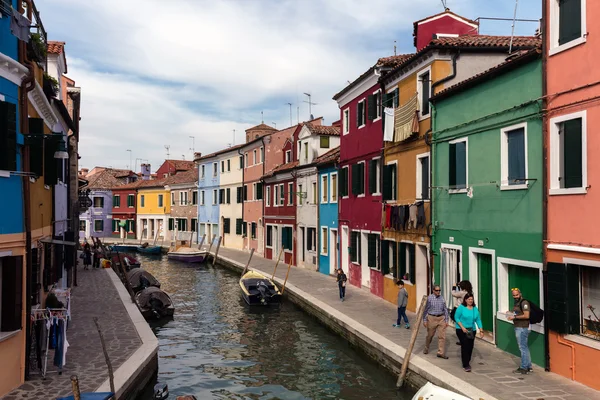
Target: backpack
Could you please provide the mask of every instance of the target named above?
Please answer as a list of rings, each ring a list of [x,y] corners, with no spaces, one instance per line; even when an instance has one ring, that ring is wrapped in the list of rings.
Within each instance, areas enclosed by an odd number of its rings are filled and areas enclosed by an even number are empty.
[[[521,302],[525,300],[529,302],[530,306],[530,315],[529,320],[531,324],[535,324],[539,323],[543,320],[544,316],[544,311],[535,303],[529,300],[523,299]]]

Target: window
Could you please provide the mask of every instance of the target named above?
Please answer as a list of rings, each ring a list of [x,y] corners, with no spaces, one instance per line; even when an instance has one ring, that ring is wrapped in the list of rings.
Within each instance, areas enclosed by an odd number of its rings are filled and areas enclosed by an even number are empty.
[[[94,197],[93,200],[93,204],[95,208],[103,208],[104,204],[104,198],[102,197]]]
[[[527,133],[526,131],[527,123],[512,126],[501,130],[501,188],[506,189],[527,188]]]
[[[120,195],[113,195],[113,207],[120,207]]]
[[[270,206],[271,204],[271,186],[266,186],[266,206]]]
[[[243,169],[244,167],[244,156],[240,155],[239,158],[239,169]]]
[[[582,194],[587,192],[587,123],[586,119],[587,113],[584,111],[576,113],[554,118],[550,120],[551,137],[550,140],[550,194]]]
[[[286,152],[285,150],[285,163],[288,163],[292,161],[291,158],[291,150],[287,150]]]
[[[253,187],[254,195],[253,193],[254,199],[255,200],[263,200],[263,182],[253,183]]]
[[[364,161],[356,164],[352,165],[352,177],[351,175],[352,183],[352,193],[357,196],[364,195],[365,191],[365,176],[364,165],[365,167]]]
[[[225,189],[219,189],[219,204],[224,204],[225,202]]]
[[[384,201],[393,201],[397,200],[397,163],[387,164],[389,165],[384,166],[383,171],[383,193],[382,193]]]
[[[242,224],[243,226],[243,221],[241,218],[237,218],[236,221],[236,235],[242,235],[243,231]]]
[[[321,249],[321,255],[327,255],[328,253],[328,228],[326,227],[321,227],[321,235],[320,239]]]
[[[273,200],[274,206],[278,206],[279,204],[279,187],[278,185],[274,185],[274,198]]]
[[[197,205],[198,203],[198,191],[193,191],[192,194],[192,205]]]
[[[86,221],[84,220],[80,220],[79,225],[79,231],[81,231],[85,232],[86,230]]]
[[[312,227],[308,227],[306,230],[307,237],[306,240],[306,247],[307,251],[316,251],[316,228]]]
[[[200,193],[200,205],[204,206],[205,204],[205,192],[203,189]]]
[[[350,261],[356,264],[360,264],[361,256],[361,240],[359,231],[351,231],[350,252]]]
[[[344,134],[348,134],[349,133],[350,121],[350,111],[348,108],[343,111],[343,132]]]
[[[99,219],[95,220],[94,221],[94,231],[97,232],[103,232],[104,226],[104,221]]]
[[[261,147],[260,150],[260,163],[263,163],[264,161],[264,147]]]
[[[184,191],[180,191],[179,193],[180,201],[180,205],[188,205],[188,191],[186,190]]]
[[[228,188],[226,190],[226,204],[231,204],[231,190],[232,189]]]
[[[168,230],[170,231],[174,231],[175,229],[175,222],[174,218],[169,218],[168,221]]]
[[[586,41],[586,4],[588,0],[552,0],[550,3],[550,55],[554,54],[573,47]]]
[[[303,186],[302,184],[298,184],[297,192],[298,196],[298,200],[299,205],[302,205],[303,201],[302,203],[303,196],[306,197],[305,194],[304,192],[303,194]]]
[[[367,235],[367,249],[368,251],[367,253],[368,267],[380,270],[379,255],[379,241],[380,239],[379,234],[371,234],[371,233]]]
[[[397,246],[396,242],[392,241],[384,240],[381,244],[381,266],[382,274],[385,275],[391,274],[394,278],[398,278],[397,263]]]
[[[267,225],[266,230],[266,246],[270,248],[271,246],[272,248],[272,227],[271,225]]]
[[[230,172],[231,170],[231,160],[229,159],[227,159],[227,172]]]
[[[367,101],[367,114],[369,120],[372,121],[376,120],[380,118],[382,109],[381,106],[381,91],[379,90],[368,96]]]
[[[330,196],[330,202],[334,203],[337,202],[337,194],[338,188],[337,177],[337,173],[332,173],[331,176]]]
[[[185,218],[178,218],[177,221],[177,227],[178,231],[183,232],[187,231],[187,219]]]
[[[230,234],[230,218],[224,218],[223,221],[223,233],[226,234]]]
[[[202,164],[201,169],[200,177],[203,178],[205,177],[205,165],[203,165]]]
[[[288,205],[293,205],[294,196],[293,189],[293,183],[288,183]]]
[[[312,204],[317,204],[318,200],[317,188],[317,184],[316,182],[312,182],[312,195],[313,199],[312,200]]]
[[[127,196],[127,206],[130,207],[134,207],[135,205],[135,196],[131,194]]]
[[[430,200],[430,188],[429,181],[430,175],[429,171],[430,167],[430,160],[429,153],[417,155],[416,175],[416,199],[421,200]]]
[[[348,174],[349,168],[346,166],[340,169],[339,173],[340,177],[339,182],[339,192],[340,196],[345,197],[347,197],[349,193],[348,188]]]
[[[252,222],[251,225],[251,237],[252,239],[256,239],[257,235],[257,224],[254,222]]]
[[[236,190],[237,190],[236,197],[236,202],[239,204],[243,202],[243,191],[244,191],[243,187],[237,187]]]
[[[304,142],[304,156],[305,160],[308,160],[308,142]]]
[[[283,249],[287,250],[292,251],[293,247],[293,231],[292,227],[283,227],[282,230],[282,245]]]
[[[418,85],[419,101],[419,112],[421,117],[429,116],[430,110],[430,106],[429,102],[431,90],[430,71],[430,67],[427,71],[419,75],[417,85]]]
[[[141,207],[145,207],[145,195],[140,195],[140,203]]]
[[[374,159],[369,162],[369,194],[380,195],[380,178],[381,174],[380,167],[380,158]]]
[[[217,189],[213,189],[212,198],[212,204],[215,205],[217,204],[218,196]]]
[[[22,289],[23,285],[23,261],[22,257],[9,256],[11,257],[0,257],[0,292],[2,296],[0,303],[0,332],[12,332],[22,329],[23,297],[23,293]]]
[[[328,149],[330,146],[330,137],[328,136],[320,136],[320,148],[324,148]]]
[[[163,194],[159,194],[158,197],[158,207],[163,207],[164,205],[164,198],[163,200],[164,195]]]
[[[257,152],[256,148],[254,151],[253,149],[253,165],[258,164]]]
[[[383,104],[384,107],[395,108],[397,108],[399,104],[399,88],[395,88],[394,90],[390,91],[384,95]]]
[[[450,142],[449,147],[449,185],[452,189],[448,192],[452,193],[461,192],[466,192],[468,173],[468,163],[467,138],[453,141]]]
[[[414,284],[416,281],[416,267],[415,244],[403,242],[399,244],[399,278],[404,280],[409,281]]]
[[[321,180],[321,203],[327,203],[328,201],[329,196],[328,183],[328,176],[326,175],[322,175]]]
[[[175,193],[173,192],[172,191],[170,195],[171,203],[172,206],[175,205]],[[181,200],[180,201],[181,203]]]
[[[581,311],[582,319],[581,317],[582,334],[600,341],[600,324],[597,317],[600,309],[600,268],[581,266],[581,286],[582,290],[581,299],[582,304]],[[591,311],[592,308],[596,310],[594,316]]]
[[[248,167],[249,165],[249,160],[248,153],[245,153],[244,158],[245,156],[245,167]]]
[[[218,173],[218,164],[219,163],[215,162],[213,164],[213,177],[216,177]]]
[[[365,101],[364,99],[360,101],[359,101],[357,105],[357,127],[360,128],[364,126],[366,121],[365,114]]]
[[[224,173],[225,171],[225,160],[221,160],[221,173]]]
[[[119,220],[115,219],[113,219],[111,220],[112,232],[119,232]]]
[[[285,203],[285,189],[284,184],[280,184],[280,202],[279,204],[283,206]]]
[[[197,232],[198,230],[198,222],[197,218],[192,218],[191,221],[191,231],[193,232]]]
[[[245,185],[243,187],[243,201],[247,201],[248,199],[248,187],[249,186]]]

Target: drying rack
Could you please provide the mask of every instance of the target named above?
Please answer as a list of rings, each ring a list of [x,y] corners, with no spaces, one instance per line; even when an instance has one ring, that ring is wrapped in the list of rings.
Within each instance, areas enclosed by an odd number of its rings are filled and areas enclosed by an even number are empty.
[[[66,325],[70,318],[68,315],[70,309],[64,308],[46,308],[44,309],[40,308],[38,309],[32,309],[31,314],[31,322],[42,321],[47,322],[54,318],[58,318],[63,320]],[[40,371],[42,378],[45,379],[47,373],[57,373],[62,376],[62,367],[59,367],[57,371],[47,371],[48,350],[50,334],[50,329],[46,328],[46,333],[42,350],[44,353]]]

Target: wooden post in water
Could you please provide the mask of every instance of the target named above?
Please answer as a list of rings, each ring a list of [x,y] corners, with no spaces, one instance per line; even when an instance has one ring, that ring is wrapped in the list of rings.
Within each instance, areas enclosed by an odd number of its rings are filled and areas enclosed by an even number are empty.
[[[276,264],[273,272],[271,280],[272,279],[273,279],[275,275],[278,265],[280,261],[281,255],[283,251],[283,247],[282,247],[279,252]]]
[[[210,252],[212,248],[213,243],[216,237],[216,234],[214,234],[212,239],[210,243],[209,249],[207,255],[207,259],[210,254]]]
[[[255,250],[256,249],[252,248],[250,254],[249,258],[245,267],[241,275],[243,276],[246,272],[249,266],[250,262],[252,258],[252,256]]]
[[[292,261],[290,261],[286,275],[284,283],[282,288],[281,293],[283,295],[288,278],[292,263]]]
[[[109,356],[107,352],[105,343],[103,335],[99,325],[97,317],[93,317],[93,320],[96,326],[99,335],[106,363],[108,368],[109,376],[110,389],[112,393],[115,393],[114,378],[112,366]]]
[[[200,251],[205,240],[206,234],[203,234],[202,240],[201,241],[199,245],[198,244],[198,248]]]
[[[212,265],[215,266],[216,261],[218,257],[218,253],[219,251],[222,238],[222,236],[219,236],[219,237],[216,249],[215,254],[213,258],[213,262]]]
[[[190,234],[190,241],[189,245],[190,249],[192,247],[193,237],[195,232],[192,231]]]
[[[72,375],[70,379],[71,379],[72,388],[73,396],[74,400],[79,400],[81,399],[81,395],[80,390],[79,383],[77,375]]]
[[[412,351],[418,335],[419,329],[422,323],[423,316],[428,296],[424,295],[420,304],[417,315],[416,320],[414,321],[412,333],[409,344],[409,346],[406,351],[402,365],[400,374],[396,383],[397,388],[401,388],[403,385],[409,364]]]

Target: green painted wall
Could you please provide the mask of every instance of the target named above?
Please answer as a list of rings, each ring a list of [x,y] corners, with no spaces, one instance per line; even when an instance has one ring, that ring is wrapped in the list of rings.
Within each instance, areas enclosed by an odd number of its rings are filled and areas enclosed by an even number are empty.
[[[541,60],[537,59],[435,103],[434,108],[432,158],[432,181],[433,225],[434,277],[439,283],[440,271],[440,248],[442,243],[462,246],[462,279],[469,279],[469,247],[495,249],[495,256],[542,263],[542,120],[540,115],[542,90],[542,71]],[[500,190],[501,173],[501,128],[527,122],[527,153],[528,179],[536,179],[529,182],[529,188],[520,190]],[[468,137],[467,152],[467,185],[473,189],[473,198],[464,193],[449,194],[449,140]],[[498,347],[516,355],[519,354],[512,324],[497,320],[496,340]],[[534,363],[543,365],[544,359],[543,335],[532,332],[529,340]],[[527,268],[509,268],[509,282],[525,282],[533,287],[535,283]],[[499,307],[497,262],[492,268],[496,278],[496,303]],[[532,300],[539,302],[539,289],[530,293]],[[484,241],[484,246],[479,246],[478,240]],[[509,295],[510,306],[512,310],[512,299]]]

